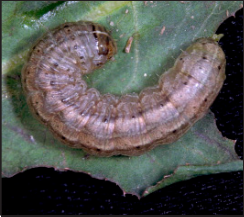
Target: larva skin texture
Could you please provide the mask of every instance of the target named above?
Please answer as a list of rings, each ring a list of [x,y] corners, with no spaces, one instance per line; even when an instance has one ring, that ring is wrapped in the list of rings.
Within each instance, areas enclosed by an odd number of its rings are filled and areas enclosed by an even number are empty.
[[[204,38],[198,40],[187,48],[177,59],[173,67],[166,72],[160,77],[158,85],[144,89],[140,94],[128,94],[120,97],[109,94],[101,95],[95,88],[88,88],[81,75],[89,73],[101,66],[116,53],[116,45],[106,30],[97,23],[81,22],[66,23],[51,31],[39,39],[31,51],[27,62],[22,71],[22,83],[29,107],[41,122],[48,126],[54,135],[64,143],[73,148],[81,148],[91,154],[99,156],[124,155],[132,156],[142,154],[160,144],[168,144],[177,140],[197,121],[205,115],[221,88],[225,79],[225,56],[222,50],[214,39]]]

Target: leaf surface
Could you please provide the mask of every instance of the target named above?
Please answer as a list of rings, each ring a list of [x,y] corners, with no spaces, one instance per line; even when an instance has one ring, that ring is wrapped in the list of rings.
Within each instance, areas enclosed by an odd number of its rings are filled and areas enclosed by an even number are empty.
[[[26,169],[40,166],[53,167],[59,170],[71,170],[91,174],[94,178],[111,180],[119,185],[125,192],[140,196],[148,194],[167,185],[199,175],[240,170],[244,167],[234,151],[234,141],[223,138],[215,125],[214,116],[210,113],[204,118],[198,122],[178,141],[169,145],[160,146],[141,156],[130,157],[118,156],[103,158],[89,156],[81,150],[70,149],[54,139],[50,132],[33,117],[28,108],[22,91],[20,77],[22,68],[27,54],[32,44],[45,32],[65,22],[88,20],[100,23],[110,30],[117,43],[118,51],[114,61],[110,61],[105,66],[86,77],[89,86],[97,88],[102,93],[124,94],[134,92],[138,93],[145,87],[157,84],[159,76],[173,65],[175,60],[180,53],[196,39],[202,37],[209,37],[213,35],[223,20],[227,18],[226,14],[233,14],[240,6],[242,2],[238,1],[216,2],[179,2],[84,2],[69,1],[65,2],[48,1],[20,2],[5,2],[1,5],[3,6],[2,53],[2,175],[8,177]],[[131,35],[134,39],[129,55],[124,52],[126,42]]]

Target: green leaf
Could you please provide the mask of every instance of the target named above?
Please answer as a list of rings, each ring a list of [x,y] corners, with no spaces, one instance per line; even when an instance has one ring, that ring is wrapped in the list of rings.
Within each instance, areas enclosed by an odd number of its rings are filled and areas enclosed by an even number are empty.
[[[178,141],[169,145],[160,146],[141,156],[130,157],[122,156],[116,156],[108,158],[101,158],[88,155],[81,150],[70,149],[53,138],[52,134],[33,117],[28,108],[22,91],[20,77],[25,58],[31,45],[45,32],[65,22],[84,20],[89,20],[100,23],[110,30],[117,43],[118,51],[114,61],[109,62],[101,69],[94,72],[86,78],[89,85],[96,88],[103,93],[121,94],[135,92],[139,92],[145,87],[156,84],[160,75],[174,64],[175,58],[195,39],[202,37],[209,37],[213,35],[223,20],[227,18],[225,13],[233,14],[241,5],[242,1],[200,2],[202,1],[184,2],[83,2],[68,1],[64,2],[47,2],[35,1],[31,2],[5,1],[2,5],[2,27],[2,150],[2,176],[9,177],[26,169],[40,166],[51,167],[60,170],[71,170],[91,174],[94,178],[110,180],[116,183],[127,193],[135,194],[139,197],[145,195],[170,184],[196,176],[206,174],[242,170],[243,166],[234,150],[234,141],[223,138],[215,126],[214,116],[210,113],[204,118],[198,122]],[[126,54],[124,50],[127,40],[130,36],[134,38],[130,53]],[[166,31],[161,32],[164,26]]]

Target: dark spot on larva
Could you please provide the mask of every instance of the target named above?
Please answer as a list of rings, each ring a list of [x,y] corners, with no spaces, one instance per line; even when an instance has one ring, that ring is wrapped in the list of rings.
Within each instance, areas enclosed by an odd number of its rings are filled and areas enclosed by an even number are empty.
[[[34,103],[38,104],[40,102],[37,101]]]
[[[137,145],[136,149],[140,149],[142,147],[138,146]]]
[[[133,119],[136,117],[133,115],[132,118]]]
[[[36,112],[36,115],[39,116],[39,114],[40,113]]]
[[[33,48],[33,51],[36,47],[35,45]]]
[[[105,123],[109,122],[108,121],[106,118],[102,121]]]
[[[139,111],[138,114],[141,115],[142,115],[142,111]]]
[[[207,102],[207,98],[205,98],[204,102]]]
[[[205,56],[203,56],[202,59],[207,59],[207,57]]]
[[[40,53],[40,49],[37,49],[37,53]]]
[[[58,65],[58,63],[54,63],[54,66],[57,67]]]
[[[102,63],[98,63],[95,65],[100,66],[102,65]]]
[[[161,103],[160,106],[163,107],[164,107],[164,104]]]
[[[178,59],[183,63],[184,63],[184,59],[182,58]]]
[[[64,140],[66,140],[66,137],[62,136],[61,138]]]
[[[221,68],[220,64],[218,67],[219,71]]]
[[[84,59],[84,57],[82,56],[80,56],[80,59]]]
[[[186,85],[189,83],[187,82],[182,83],[185,85]]]
[[[64,28],[70,27],[69,26],[69,25],[65,25]]]
[[[27,72],[28,76],[30,73],[28,70]]]
[[[96,149],[96,151],[100,152],[101,150],[100,149]]]
[[[184,75],[189,79],[189,80],[193,78],[192,77],[191,75],[187,73],[187,74]]]
[[[24,83],[26,83],[26,77],[24,80]]]
[[[174,130],[173,133],[176,133],[177,131],[178,130]]]
[[[76,45],[75,44],[74,49],[77,49],[79,47]]]

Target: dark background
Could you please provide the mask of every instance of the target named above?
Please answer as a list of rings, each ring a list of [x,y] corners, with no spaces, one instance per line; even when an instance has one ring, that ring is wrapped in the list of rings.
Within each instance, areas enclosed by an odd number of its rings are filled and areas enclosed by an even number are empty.
[[[200,177],[174,184],[158,191],[140,200],[135,196],[129,195],[123,196],[122,190],[115,184],[108,181],[99,180],[92,178],[88,175],[69,171],[65,172],[58,172],[51,168],[36,168],[18,174],[11,178],[6,178],[2,179],[2,195],[3,203],[2,214],[180,214],[243,214],[243,172],[238,172],[224,173]],[[226,71],[227,77],[221,92],[211,108],[215,115],[217,122],[217,126],[224,136],[237,141],[236,146],[236,151],[239,157],[243,159],[242,147],[243,139],[243,28],[243,8],[237,12],[235,16],[228,19],[219,27],[217,33],[224,33],[224,38],[219,42],[225,52],[227,61]]]

